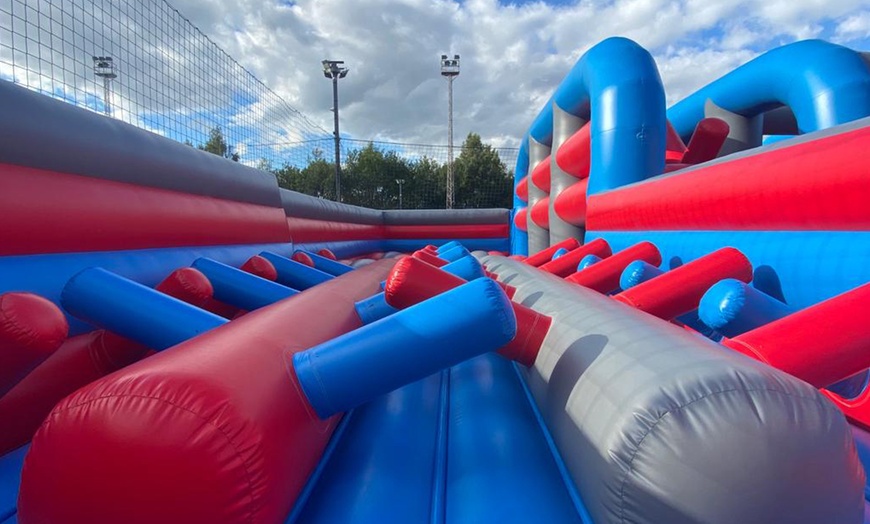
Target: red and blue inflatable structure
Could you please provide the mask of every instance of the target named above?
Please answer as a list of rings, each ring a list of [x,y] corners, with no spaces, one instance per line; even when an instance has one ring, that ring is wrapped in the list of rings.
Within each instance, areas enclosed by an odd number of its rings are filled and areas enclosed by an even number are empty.
[[[4,82],[0,87],[0,329],[0,523],[117,523],[518,522],[651,523],[864,523],[869,466],[870,261],[870,60],[854,50],[819,41],[798,42],[766,53],[669,108],[653,57],[632,41],[612,37],[582,56],[529,127],[517,163],[514,209],[377,211],[331,202],[280,189],[272,176]]]

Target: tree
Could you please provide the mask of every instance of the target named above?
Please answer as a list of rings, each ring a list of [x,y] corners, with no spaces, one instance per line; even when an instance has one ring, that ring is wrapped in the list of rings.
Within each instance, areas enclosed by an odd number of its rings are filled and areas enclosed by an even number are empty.
[[[240,160],[240,156],[237,152],[229,153],[230,148],[225,139],[222,130],[220,126],[216,126],[209,131],[209,138],[207,142],[198,146],[198,149],[238,162]]]
[[[454,162],[454,183],[455,191],[454,204],[456,208],[490,208],[495,207],[508,208],[512,207],[512,192],[513,186],[512,175],[501,160],[497,152],[489,144],[483,144],[480,136],[470,132],[462,146],[462,152]]]

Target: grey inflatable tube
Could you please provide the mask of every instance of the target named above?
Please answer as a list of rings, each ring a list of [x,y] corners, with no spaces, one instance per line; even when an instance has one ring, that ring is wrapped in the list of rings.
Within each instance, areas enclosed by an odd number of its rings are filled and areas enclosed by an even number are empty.
[[[277,183],[273,175],[194,148],[125,123],[34,92],[6,81],[0,82],[0,162],[79,175],[275,207],[281,206]]]
[[[553,317],[553,324],[534,365],[526,374],[528,384],[581,496],[596,524],[612,523],[667,524],[765,524],[775,522],[861,524],[864,510],[864,472],[856,453],[849,425],[842,414],[812,386],[696,335],[582,287],[577,287],[522,263],[502,257],[484,256],[481,261],[503,281],[517,288],[514,300]]]

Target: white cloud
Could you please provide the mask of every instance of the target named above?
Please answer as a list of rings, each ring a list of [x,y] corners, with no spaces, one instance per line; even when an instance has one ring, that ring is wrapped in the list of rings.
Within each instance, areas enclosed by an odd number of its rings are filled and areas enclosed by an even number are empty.
[[[870,38],[870,9],[847,17],[838,24],[835,31],[835,37],[838,41],[848,43],[848,42]]]

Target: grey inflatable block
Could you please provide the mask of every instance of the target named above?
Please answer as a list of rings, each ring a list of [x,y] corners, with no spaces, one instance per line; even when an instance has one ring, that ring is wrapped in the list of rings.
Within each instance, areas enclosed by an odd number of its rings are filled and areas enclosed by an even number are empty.
[[[372,225],[381,225],[383,221],[383,211],[344,204],[306,195],[281,188],[280,193],[280,199],[286,215],[294,217]]]
[[[721,119],[729,125],[730,129],[727,137],[719,152],[720,157],[740,151],[757,147],[762,144],[762,137],[763,115],[759,115],[752,117],[746,117],[721,108],[711,101],[707,99],[704,109],[705,118],[713,117]]]
[[[763,114],[763,135],[796,135],[800,134],[795,116],[791,109],[787,106],[782,106],[778,108],[768,111]]]
[[[273,175],[211,154],[119,121],[34,92],[6,81],[0,82],[0,162],[79,175],[275,207],[280,207],[277,181]]]
[[[392,210],[384,211],[384,224],[389,225],[439,225],[462,224],[505,224],[509,222],[510,211],[506,209],[437,209],[435,210]]]
[[[584,288],[570,284],[520,262],[501,257],[482,257],[488,269],[518,289],[513,299],[555,319],[533,368],[525,376],[569,471],[595,523],[672,524],[766,524],[775,522],[861,524],[864,510],[864,473],[855,450],[849,425],[840,411],[810,385],[694,334]]]

